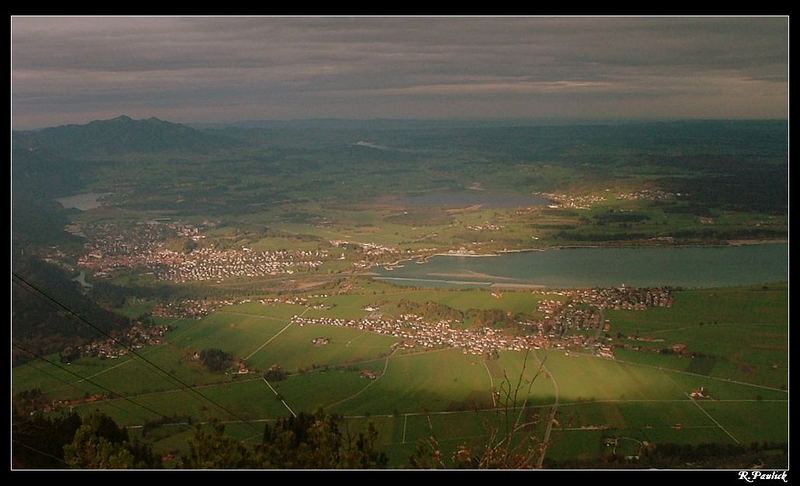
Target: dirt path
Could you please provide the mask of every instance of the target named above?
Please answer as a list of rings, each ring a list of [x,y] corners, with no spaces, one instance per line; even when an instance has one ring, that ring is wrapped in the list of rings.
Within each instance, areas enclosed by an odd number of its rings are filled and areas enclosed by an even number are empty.
[[[729,436],[736,444],[740,444],[740,441],[736,438],[705,410],[698,402],[698,401],[693,399],[688,393],[687,397],[710,419],[715,423],[717,427]]]
[[[386,356],[383,370],[380,376],[376,377],[374,380],[370,380],[370,382],[360,390],[354,394],[341,400],[325,406],[324,409],[329,409],[357,397],[369,388],[380,380],[385,375],[388,368],[389,359],[395,351],[393,350],[390,354]]]
[[[249,359],[282,333],[287,329],[292,326],[293,322],[291,321],[282,329],[277,333],[270,338],[255,350],[246,357],[245,356],[245,360]],[[301,317],[307,313],[312,308],[309,306],[298,316]],[[276,319],[263,316],[259,316],[268,319],[276,320]],[[321,301],[323,302],[328,299],[326,298]]]
[[[493,379],[491,372],[486,363],[486,361],[482,361],[483,366],[486,370],[490,380],[490,390],[493,404],[493,408],[497,406],[496,402],[495,391],[495,387]]]
[[[266,379],[267,378],[263,378],[263,380],[274,394],[275,394],[276,397],[280,397],[281,402],[294,417],[298,417],[295,413],[291,408],[286,402],[271,385]]]

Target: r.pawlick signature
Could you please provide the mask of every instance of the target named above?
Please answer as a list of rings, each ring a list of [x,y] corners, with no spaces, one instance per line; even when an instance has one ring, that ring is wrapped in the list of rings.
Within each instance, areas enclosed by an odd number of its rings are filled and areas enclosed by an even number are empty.
[[[775,471],[771,472],[753,471],[739,471],[739,479],[744,480],[749,483],[753,483],[757,480],[781,480],[786,483],[788,483],[787,475],[787,471],[779,472]]]

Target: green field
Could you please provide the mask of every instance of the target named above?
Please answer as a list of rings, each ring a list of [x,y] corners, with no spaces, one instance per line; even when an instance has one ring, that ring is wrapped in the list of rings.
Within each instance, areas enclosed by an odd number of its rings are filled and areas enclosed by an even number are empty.
[[[661,347],[680,342],[709,355],[701,359],[620,348],[615,360],[556,350],[500,353],[498,360],[468,355],[456,349],[418,350],[390,353],[394,338],[354,329],[315,325],[288,325],[292,315],[358,318],[366,316],[363,306],[374,305],[387,314],[393,314],[400,299],[437,302],[461,310],[483,308],[533,314],[541,296],[522,291],[509,291],[496,298],[487,290],[405,289],[373,281],[359,281],[347,294],[309,300],[333,305],[331,309],[308,310],[302,305],[252,303],[226,307],[202,319],[174,320],[165,345],[142,348],[141,354],[221,406],[224,410],[188,391],[135,357],[107,360],[84,358],[63,367],[125,396],[76,406],[77,411],[102,410],[135,433],[142,424],[161,415],[191,416],[198,423],[216,417],[228,423],[228,433],[251,441],[264,422],[290,414],[257,372],[238,376],[208,371],[190,357],[196,351],[215,346],[246,360],[251,368],[262,371],[276,363],[289,373],[285,380],[271,383],[294,413],[322,409],[346,416],[348,427],[360,431],[370,420],[378,427],[380,445],[389,452],[392,466],[403,466],[419,441],[434,436],[448,454],[460,443],[479,445],[492,425],[500,421],[492,393],[508,383],[520,387],[514,405],[527,407],[525,417],[538,417],[537,434],[543,434],[545,419],[557,402],[557,414],[546,458],[553,461],[598,457],[607,453],[606,437],[621,437],[618,450],[634,456],[641,441],[683,443],[713,442],[749,444],[754,441],[788,442],[788,394],[786,390],[787,340],[786,286],[677,291],[673,307],[638,311],[605,311],[612,324],[611,337],[620,332],[627,336],[663,336],[665,341],[641,344]],[[37,386],[51,399],[75,399],[104,390],[39,360],[12,368],[14,394]],[[150,437],[157,451],[183,450],[187,436],[186,425],[164,425]],[[693,403],[687,394],[703,385],[714,398]],[[310,342],[316,337],[329,337],[329,344],[317,347]],[[378,374],[374,381],[360,376],[364,369]],[[738,365],[747,362],[756,370],[745,374]],[[773,363],[783,366],[777,371],[765,365]]]
[[[788,289],[785,283],[745,289],[713,289],[678,292],[672,308],[652,308],[645,311],[607,311],[607,316],[612,322],[611,336],[615,336],[620,332],[626,336],[650,337],[664,340],[657,342],[635,342],[645,348],[657,349],[685,343],[688,351],[701,352],[706,358],[691,358],[641,352],[620,352],[618,356],[623,359],[742,381],[762,384],[777,388],[788,387]]]

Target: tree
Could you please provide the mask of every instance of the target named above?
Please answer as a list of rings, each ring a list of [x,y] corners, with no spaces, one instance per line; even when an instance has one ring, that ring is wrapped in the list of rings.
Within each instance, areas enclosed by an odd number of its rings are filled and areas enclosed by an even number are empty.
[[[194,436],[189,441],[189,452],[181,457],[180,465],[184,468],[203,469],[248,468],[258,467],[255,463],[252,451],[240,442],[224,434],[225,426],[213,420],[211,431],[204,430],[199,424],[195,426]]]
[[[64,446],[70,443],[81,424],[81,417],[75,413],[63,414],[47,417],[38,412],[31,415],[27,413],[22,413],[15,408],[12,418],[12,438],[13,442],[12,455],[14,466],[20,468],[63,468],[68,467],[64,461]]]
[[[82,425],[76,433],[72,443],[64,447],[65,460],[72,468],[91,469],[126,469],[134,467],[134,457],[121,443],[113,442],[98,434],[88,425]]]
[[[463,443],[458,445],[455,453],[448,459],[444,456],[437,438],[432,430],[430,437],[419,442],[409,461],[410,467],[427,469],[438,468],[505,469],[519,469],[539,467],[548,444],[544,443],[534,434],[534,428],[539,422],[538,414],[529,414],[527,403],[533,384],[544,368],[543,360],[534,376],[529,380],[525,378],[529,351],[525,356],[519,377],[513,382],[506,374],[495,395],[497,403],[494,416],[485,423],[487,438],[481,446],[473,447]],[[521,392],[525,395],[521,401]]]
[[[113,419],[99,412],[95,412],[84,419],[82,424],[75,433],[71,443],[64,446],[64,460],[70,467],[84,469],[118,469],[141,468],[157,468],[161,466],[161,460],[155,456],[149,446],[137,441],[130,442],[126,429],[118,426]]]
[[[320,410],[314,414],[301,413],[297,416],[280,419],[273,425],[266,424],[263,443],[257,449],[257,454],[263,467],[336,469],[341,468],[356,469],[385,467],[388,462],[388,458],[385,453],[376,449],[377,431],[371,422],[366,431],[352,434],[341,416],[327,414]]]
[[[224,426],[217,422],[213,423],[210,432],[197,425],[193,439],[189,443],[189,453],[181,458],[181,466],[187,468],[212,468],[217,469],[240,468],[282,468],[287,469],[302,468],[327,469],[348,468],[352,469],[385,467],[388,462],[387,455],[375,448],[378,434],[373,425],[369,424],[367,431],[356,434],[350,433],[342,417],[324,413],[320,410],[315,414],[300,413],[297,417],[280,418],[274,425],[266,424],[262,444],[250,447],[224,434]]]
[[[220,349],[214,348],[209,348],[201,351],[199,355],[201,361],[210,371],[219,372],[223,372],[231,366],[233,361],[233,357],[231,354],[227,353]]]
[[[263,375],[265,380],[274,382],[277,381],[282,381],[285,377],[285,373],[279,365],[273,364]]]

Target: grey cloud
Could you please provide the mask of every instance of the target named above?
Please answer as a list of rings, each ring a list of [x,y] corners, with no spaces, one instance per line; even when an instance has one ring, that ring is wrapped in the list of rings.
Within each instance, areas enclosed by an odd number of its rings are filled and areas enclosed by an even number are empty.
[[[706,116],[786,116],[787,108],[780,103],[788,94],[788,19],[780,18],[37,18],[12,18],[12,96],[15,126],[46,123],[46,106],[52,106],[54,120],[78,113],[120,112],[133,106],[144,111],[150,103],[153,114],[183,121],[287,117],[444,116],[479,117],[496,112],[520,117],[534,105],[554,116],[589,116],[620,96],[639,101],[623,103],[631,113],[654,113],[650,108],[697,115],[697,106],[707,110]],[[565,113],[541,95],[557,98],[566,95],[584,100],[583,113]],[[263,114],[241,109],[253,100],[280,100],[280,108],[263,103]],[[742,90],[749,90],[772,111],[754,107],[752,100],[741,100]],[[423,106],[414,97],[448,100]],[[673,96],[675,106],[649,100]],[[219,111],[197,109],[194,105],[217,106]],[[499,106],[487,111],[493,96]],[[205,112],[208,120],[191,120]]]

